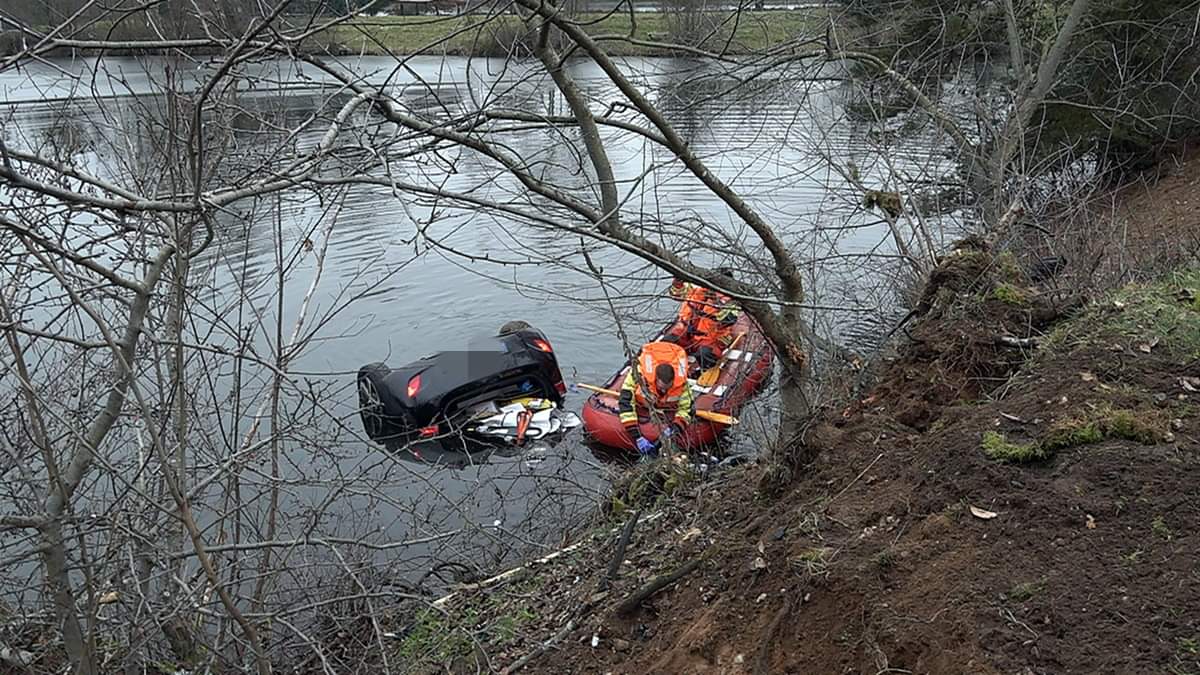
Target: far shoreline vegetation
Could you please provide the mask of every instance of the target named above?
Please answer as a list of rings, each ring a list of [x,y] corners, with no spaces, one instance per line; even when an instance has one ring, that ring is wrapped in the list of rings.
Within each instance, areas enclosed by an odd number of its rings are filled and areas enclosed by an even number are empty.
[[[687,17],[688,37],[680,37],[679,17],[670,12],[638,12],[632,20],[628,12],[588,12],[577,15],[587,34],[602,40],[611,56],[667,56],[686,55],[689,48],[731,56],[761,53],[784,47],[799,35],[810,35],[826,18],[826,11],[820,8],[746,10],[733,17],[727,12],[709,12]],[[474,13],[451,15],[430,14],[359,17],[315,34],[304,41],[302,52],[373,56],[426,54],[462,56],[487,56],[528,55],[532,37],[517,16]],[[77,37],[88,40],[144,40],[157,38],[127,28],[95,25]],[[0,32],[0,55],[13,54],[21,49],[20,35],[14,31]],[[186,50],[205,54],[205,48]],[[705,28],[695,30],[697,22]]]

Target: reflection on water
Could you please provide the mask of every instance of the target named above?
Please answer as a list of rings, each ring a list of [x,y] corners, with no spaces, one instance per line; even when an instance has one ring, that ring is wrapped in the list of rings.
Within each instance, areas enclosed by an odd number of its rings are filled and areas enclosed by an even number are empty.
[[[195,265],[208,286],[194,306],[198,341],[228,345],[247,341],[269,354],[279,267],[284,265],[282,316],[289,325],[315,276],[313,257],[301,255],[305,243],[320,239],[319,224],[332,222],[324,271],[311,302],[322,326],[319,340],[290,366],[315,387],[344,387],[328,418],[322,454],[300,437],[289,446],[289,464],[300,486],[289,497],[295,509],[315,509],[335,483],[342,500],[308,528],[372,532],[396,540],[434,531],[462,529],[476,537],[478,524],[499,522],[526,542],[553,542],[553,530],[594,499],[606,480],[601,466],[575,435],[531,458],[442,446],[378,449],[358,436],[352,373],[363,363],[384,360],[399,363],[441,349],[454,336],[489,333],[511,319],[526,319],[549,335],[568,381],[603,382],[625,356],[608,309],[610,300],[631,318],[632,340],[651,334],[676,307],[660,298],[668,280],[627,256],[592,246],[594,262],[614,278],[602,286],[573,262],[544,260],[580,249],[578,237],[377,187],[353,187],[333,201],[297,188],[271,199],[244,200],[216,213],[217,240]],[[788,74],[765,77],[728,95],[735,78],[714,75],[706,65],[685,59],[630,59],[625,66],[697,153],[769,218],[812,263],[810,299],[819,304],[869,307],[886,300],[867,281],[863,263],[830,258],[831,253],[889,252],[885,228],[839,194],[842,181],[828,163],[854,161],[868,177],[880,164],[861,127],[844,123],[835,85],[797,84]],[[152,175],[140,161],[172,143],[172,120],[189,113],[155,91],[166,64],[155,59],[107,59],[58,63],[0,75],[4,139],[13,148],[67,147],[79,162],[101,176],[135,177],[150,192],[181,192],[187,174]],[[241,91],[221,110],[233,133],[206,127],[209,143],[236,151],[237,163],[215,160],[205,173],[213,180],[243,181],[283,146],[290,151],[314,148],[345,95],[313,69],[262,62],[251,65],[277,85]],[[431,57],[410,59],[406,70],[383,58],[363,58],[351,65],[369,81],[388,87],[413,115],[430,120],[459,120],[484,105],[557,115],[570,114],[546,77],[529,64]],[[658,146],[624,130],[603,129],[619,185],[634,193],[622,209],[626,223],[715,223],[733,243],[746,237],[728,208]],[[421,164],[396,156],[393,170],[402,175],[434,175],[444,188],[506,203],[528,204],[529,193],[488,161],[448,148],[438,159]],[[506,131],[505,140],[532,170],[568,190],[591,191],[590,168],[562,138],[577,139],[577,129]],[[567,66],[599,110],[620,97],[595,65],[579,59]],[[355,493],[352,476],[367,476],[391,496],[385,502]],[[76,71],[99,65],[90,92],[81,92],[58,69]],[[918,167],[932,161],[931,146],[914,137],[904,160]],[[834,313],[813,320],[831,331],[858,315]],[[477,543],[490,554],[503,558],[493,532]],[[361,155],[360,138],[342,139],[349,159]],[[207,373],[226,388],[233,386],[230,371]],[[242,296],[252,299],[256,313],[242,313]],[[379,124],[371,132],[385,138],[396,130]],[[320,314],[353,298],[335,317]],[[425,550],[433,557],[449,549],[440,543]],[[296,255],[280,260],[278,242]],[[578,409],[583,396],[575,393],[567,406]],[[237,439],[244,426],[222,431]]]

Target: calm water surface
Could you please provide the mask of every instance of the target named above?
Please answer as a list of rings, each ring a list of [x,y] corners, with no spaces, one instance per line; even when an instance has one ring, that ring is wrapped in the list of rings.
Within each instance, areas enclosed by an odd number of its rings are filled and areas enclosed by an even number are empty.
[[[543,328],[554,345],[568,381],[603,382],[624,355],[603,290],[574,257],[563,264],[498,265],[457,255],[446,248],[501,260],[526,261],[530,249],[540,257],[578,250],[579,238],[536,230],[493,216],[438,208],[377,188],[355,188],[337,205],[324,204],[299,190],[272,201],[238,204],[221,216],[222,232],[197,270],[208,284],[196,301],[197,320],[199,341],[230,344],[240,331],[265,350],[273,337],[277,235],[291,252],[333,217],[327,260],[313,296],[310,323],[324,319],[316,340],[291,367],[309,387],[328,387],[330,406],[312,415],[321,431],[289,436],[285,471],[297,486],[286,491],[287,506],[296,517],[283,524],[285,535],[370,536],[384,542],[466,528],[462,535],[406,550],[393,572],[412,578],[434,558],[452,556],[476,566],[500,563],[515,540],[524,551],[557,545],[562,527],[587,508],[604,489],[610,471],[575,437],[536,457],[497,457],[457,470],[401,460],[359,438],[351,373],[364,363],[383,359],[397,365],[520,318]],[[803,86],[786,78],[767,79],[740,95],[715,98],[732,81],[698,79],[705,66],[685,59],[635,59],[624,65],[698,152],[813,260],[841,253],[890,252],[885,230],[835,192],[844,185],[829,163],[853,161],[869,176],[877,163],[867,125],[845,116],[843,90],[828,82]],[[130,171],[150,132],[137,121],[139,106],[162,105],[155,82],[166,72],[160,59],[60,60],[0,75],[0,120],[11,147],[38,147],[50,142],[73,144],[77,161],[104,176]],[[370,81],[383,82],[416,112],[471,109],[488,96],[528,112],[566,113],[545,77],[526,78],[528,66],[485,59],[411,59],[408,70],[394,72],[393,60],[369,58],[347,63]],[[641,185],[625,210],[627,223],[656,216],[701,218],[739,232],[733,215],[697,181],[673,168],[647,171],[670,158],[638,136],[605,131],[615,170],[623,185]],[[614,278],[609,293],[628,297],[619,307],[644,319],[626,326],[635,341],[653,333],[675,308],[653,296],[670,282],[659,274],[650,284],[639,260],[600,250],[594,256],[607,273],[637,275],[637,281]],[[277,84],[243,92],[246,107],[272,111],[293,124],[309,115],[331,94],[317,73],[256,65]],[[812,265],[813,301],[853,309],[882,301],[869,292],[871,270],[890,264],[885,259],[848,268],[844,260]],[[518,186],[475,158],[459,155],[453,169],[431,165],[447,188],[509,199],[521,197]],[[516,150],[566,172],[571,158],[561,140],[542,131],[513,131],[509,140]],[[283,315],[287,333],[316,271],[310,254],[288,262]],[[598,106],[618,96],[594,65],[580,61],[570,71]],[[918,133],[905,147],[904,161],[916,166],[937,161]],[[239,151],[265,150],[272,139],[252,128],[238,135]],[[819,322],[837,333],[859,315],[852,311],[820,314]],[[229,312],[238,287],[253,298],[260,314]],[[382,490],[356,494],[353,478],[369,476]],[[325,126],[317,125],[297,139],[300,147],[315,145]],[[218,388],[233,386],[230,371],[212,372]],[[441,246],[413,236],[418,221]],[[241,422],[212,426],[233,439]],[[70,75],[90,71],[84,88]],[[584,395],[572,392],[570,404],[577,408]],[[334,317],[324,313],[345,304]]]

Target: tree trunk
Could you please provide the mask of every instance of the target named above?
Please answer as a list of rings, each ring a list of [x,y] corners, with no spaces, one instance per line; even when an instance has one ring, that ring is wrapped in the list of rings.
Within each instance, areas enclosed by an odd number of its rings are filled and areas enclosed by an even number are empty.
[[[555,16],[543,8],[526,5],[530,10],[541,13],[547,23],[542,26],[536,51],[577,120],[600,185],[603,218],[598,224],[601,231],[614,238],[631,243],[640,251],[647,253],[661,267],[667,262],[692,272],[701,272],[669,251],[628,232],[621,226],[618,210],[619,203],[610,162],[586,99],[563,68],[557,55],[549,45],[551,22],[555,24],[600,65],[609,77],[662,134],[664,144],[717,196],[744,220],[766,245],[775,263],[774,271],[781,284],[784,304],[777,314],[767,302],[746,303],[745,309],[759,324],[776,350],[783,366],[780,384],[781,416],[776,445],[777,458],[792,467],[812,460],[802,449],[802,432],[809,414],[808,400],[803,388],[807,369],[805,352],[802,347],[803,319],[799,305],[804,300],[803,283],[799,271],[786,246],[758,213],[710,170],[678,135],[670,124],[623,76],[607,56],[584,34],[573,25],[557,23]],[[699,277],[707,285],[723,290],[728,283],[711,272]],[[739,285],[739,290],[750,292],[751,288]]]
[[[72,672],[78,675],[91,675],[97,672],[90,644],[83,632],[69,578],[69,567],[61,524],[58,520],[51,520],[42,529],[43,550],[42,557],[45,570],[47,586],[62,632],[63,645],[71,665]]]

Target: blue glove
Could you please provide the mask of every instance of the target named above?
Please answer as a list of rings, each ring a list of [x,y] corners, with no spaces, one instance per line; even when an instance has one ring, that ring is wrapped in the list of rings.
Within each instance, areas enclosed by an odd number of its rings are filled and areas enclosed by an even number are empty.
[[[639,454],[646,456],[652,455],[656,449],[656,443],[653,442],[643,437],[639,437],[636,442],[636,444]]]
[[[668,439],[675,435],[679,431],[677,427],[673,424],[667,426],[663,428],[661,433],[663,437]]]

